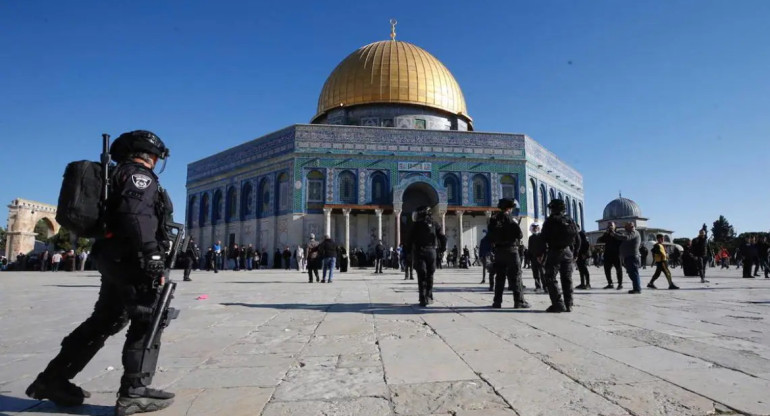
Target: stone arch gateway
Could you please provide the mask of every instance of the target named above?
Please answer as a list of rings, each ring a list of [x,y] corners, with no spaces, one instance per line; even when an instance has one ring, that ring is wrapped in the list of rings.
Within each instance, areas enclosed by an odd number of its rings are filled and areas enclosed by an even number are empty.
[[[34,250],[35,242],[35,234],[34,230],[35,226],[40,220],[44,220],[50,226],[50,234],[54,234],[58,233],[61,227],[55,220],[57,206],[35,201],[18,198],[12,201],[8,206],[9,210],[7,224],[6,244],[5,255],[9,259],[21,252],[26,254]]]

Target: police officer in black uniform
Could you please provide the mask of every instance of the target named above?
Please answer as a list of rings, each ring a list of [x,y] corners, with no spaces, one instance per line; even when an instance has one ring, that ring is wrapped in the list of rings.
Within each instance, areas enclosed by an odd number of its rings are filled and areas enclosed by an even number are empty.
[[[191,272],[194,266],[198,264],[200,257],[200,251],[197,245],[192,238],[190,240],[186,252],[184,253],[185,259],[185,268],[183,278],[184,281],[193,281],[190,277]]]
[[[545,312],[570,312],[573,305],[572,298],[573,291],[572,280],[574,253],[578,253],[581,245],[578,228],[572,219],[565,216],[566,205],[561,199],[555,199],[548,203],[550,215],[543,224],[542,236],[548,248],[545,266],[545,282],[552,304]],[[556,276],[557,271],[560,276],[564,298],[562,302],[562,296]]]
[[[521,265],[518,247],[523,236],[520,225],[511,218],[511,214],[517,203],[514,199],[504,198],[499,200],[498,205],[499,211],[490,219],[488,227],[490,238],[493,245],[495,257],[494,264],[496,274],[495,279],[495,290],[492,308],[501,308],[506,277],[514,293],[514,309],[531,307],[524,299],[521,272]]]
[[[420,206],[413,214],[414,222],[404,247],[408,252],[407,256],[411,255],[413,259],[414,269],[417,273],[418,277],[419,303],[423,307],[433,303],[433,281],[436,268],[436,250],[444,251],[446,247],[446,237],[440,225],[433,221],[430,208],[426,206]]]
[[[159,159],[167,159],[169,151],[159,137],[148,131],[139,130],[121,134],[110,147],[111,158],[119,164],[112,170],[106,216],[107,220],[105,237],[97,239],[92,252],[101,276],[101,288],[92,314],[62,341],[60,352],[28,388],[25,394],[36,399],[48,399],[59,405],[68,406],[80,405],[90,394],[70,382],[88,363],[103,346],[107,338],[119,332],[130,322],[122,352],[123,373],[114,414],[119,416],[158,410],[169,406],[173,401],[174,394],[148,387],[151,382],[156,368],[160,344],[159,336],[148,351],[143,348],[144,340],[149,328],[154,304],[164,280],[165,255],[170,239],[164,225],[171,218],[172,207],[168,196],[158,183],[158,178],[153,170]]]

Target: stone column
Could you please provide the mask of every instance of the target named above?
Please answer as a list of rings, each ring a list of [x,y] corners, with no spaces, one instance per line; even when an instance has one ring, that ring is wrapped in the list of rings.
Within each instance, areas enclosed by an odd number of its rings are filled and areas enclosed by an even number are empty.
[[[401,230],[400,225],[400,216],[402,211],[400,210],[394,210],[395,228],[395,242],[394,246],[397,247],[400,245]]]
[[[489,224],[490,219],[491,221],[492,212],[491,210],[487,210],[486,212],[485,210],[485,215],[487,220],[487,224]]]
[[[350,247],[349,249],[350,242],[350,215],[351,209],[342,209],[343,213],[345,222],[344,241],[346,253],[350,256]]]
[[[381,209],[375,209],[375,213],[377,218],[377,239],[380,240],[382,239],[382,216],[383,210]]]
[[[455,212],[458,219],[458,224],[459,230],[458,232],[459,236],[458,253],[462,253],[463,247],[464,247],[463,234],[463,217],[464,211],[460,210],[459,210]]]
[[[440,215],[442,231],[445,233],[447,232],[445,221],[446,211],[440,211],[439,213]]]
[[[324,234],[327,235],[331,236],[331,215],[332,209],[330,208],[323,208],[324,215],[325,219],[325,229]],[[321,239],[318,240],[322,240],[322,237]]]

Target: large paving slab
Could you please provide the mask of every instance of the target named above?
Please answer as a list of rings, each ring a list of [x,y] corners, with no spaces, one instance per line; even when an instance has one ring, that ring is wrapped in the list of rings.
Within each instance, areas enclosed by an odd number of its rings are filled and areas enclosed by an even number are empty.
[[[492,294],[479,284],[479,267],[468,270],[446,269],[436,272],[435,303],[426,309],[417,305],[416,281],[404,281],[401,273],[390,270],[379,276],[362,269],[336,275],[333,284],[308,284],[305,275],[295,271],[271,270],[211,273],[193,272],[193,282],[180,282],[173,304],[183,312],[166,331],[154,385],[178,393],[174,404],[157,415],[337,415],[410,416],[646,415],[770,414],[770,279],[741,279],[738,271],[709,269],[709,284],[681,276],[681,268],[672,271],[681,290],[645,290],[641,295],[631,296],[622,291],[595,289],[576,292],[573,313],[546,314],[548,295],[534,292],[530,270],[523,271],[531,310],[512,310],[512,296],[507,292],[502,310],[490,309]],[[0,273],[0,416],[65,414],[111,415],[121,372],[120,351],[125,333],[114,335],[74,381],[94,394],[84,405],[68,409],[25,397],[24,390],[57,352],[61,339],[90,314],[99,289],[99,277],[95,272],[25,273]],[[605,278],[598,268],[589,268],[598,287]],[[648,280],[653,270],[642,270],[642,281]]]

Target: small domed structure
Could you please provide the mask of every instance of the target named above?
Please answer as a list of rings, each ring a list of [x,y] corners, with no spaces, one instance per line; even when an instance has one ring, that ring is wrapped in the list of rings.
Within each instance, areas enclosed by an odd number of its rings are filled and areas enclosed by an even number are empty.
[[[604,234],[610,223],[614,223],[617,228],[622,234],[625,223],[632,223],[640,234],[641,242],[649,251],[656,242],[656,234],[663,234],[664,240],[664,245],[671,246],[673,238],[673,231],[661,228],[651,227],[647,225],[648,218],[642,217],[642,213],[639,205],[634,201],[620,195],[605,206],[601,220],[597,220],[599,230],[586,232],[587,237],[591,246],[601,247],[605,244],[598,242],[599,238]],[[652,260],[652,256],[642,260],[648,263]]]
[[[611,220],[625,218],[633,218],[642,216],[640,206],[632,200],[620,196],[606,205],[603,212],[603,216],[602,220]]]

